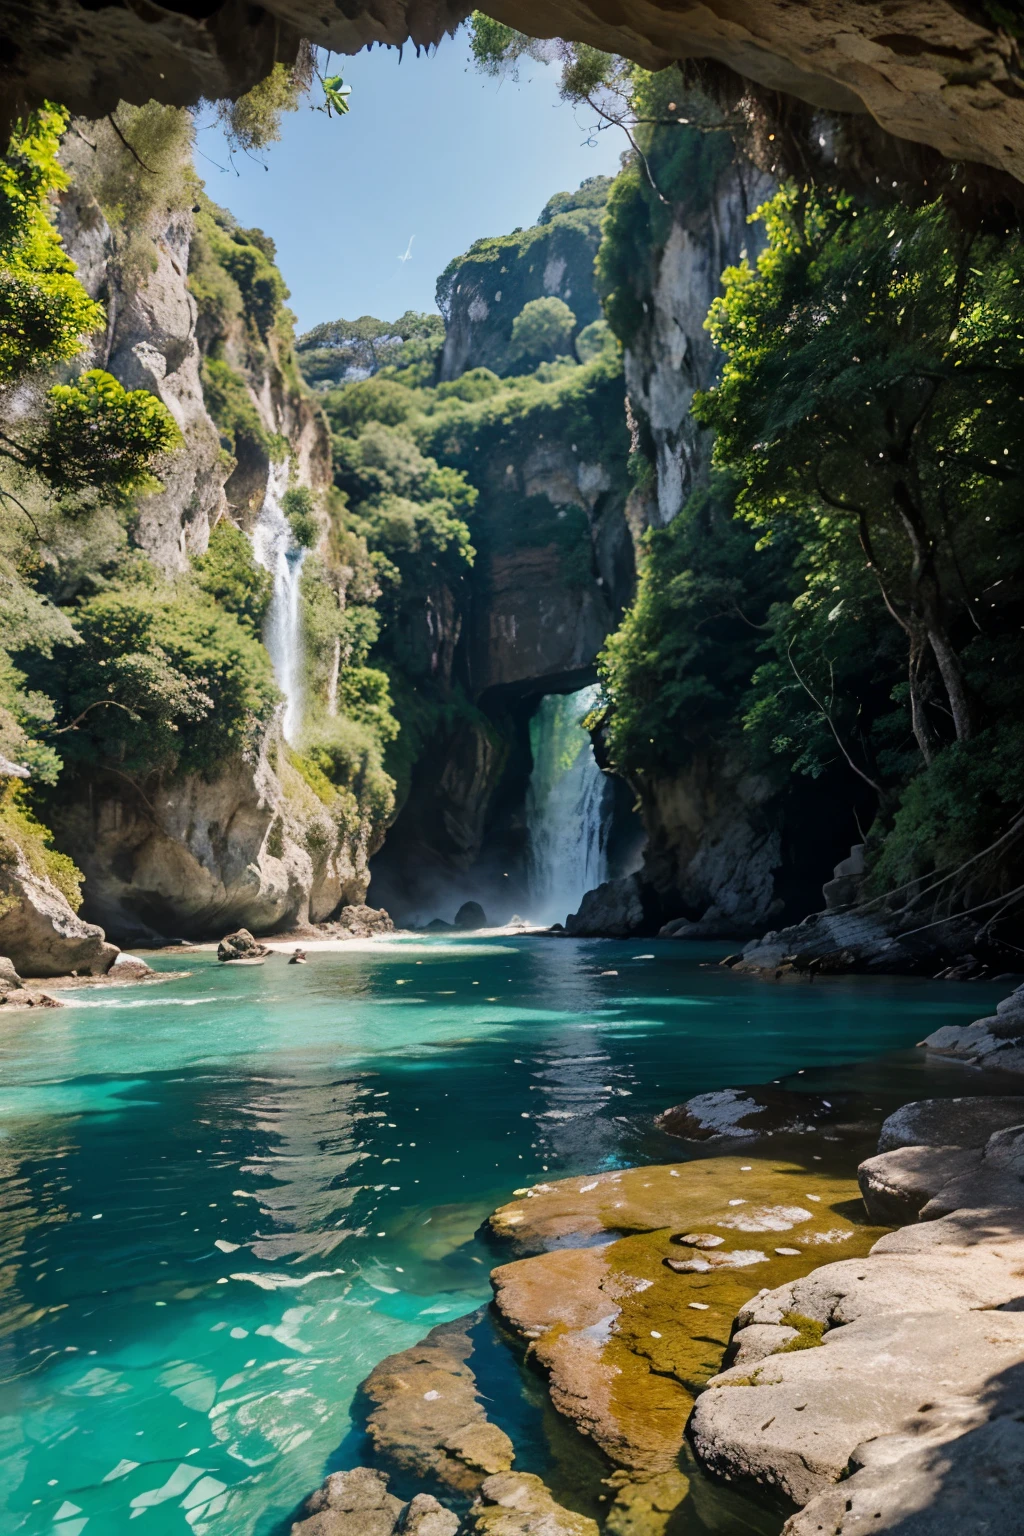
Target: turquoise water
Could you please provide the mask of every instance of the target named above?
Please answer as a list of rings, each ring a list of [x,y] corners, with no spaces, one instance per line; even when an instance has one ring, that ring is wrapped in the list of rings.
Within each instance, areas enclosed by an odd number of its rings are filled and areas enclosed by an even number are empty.
[[[221,967],[208,955],[189,955],[190,976],[154,986],[64,993],[65,1010],[0,1019],[0,1530],[109,1536],[141,1517],[146,1536],[269,1536],[326,1469],[359,1455],[348,1413],[355,1387],[379,1359],[486,1300],[493,1252],[474,1235],[488,1211],[530,1181],[667,1155],[650,1126],[651,1113],[701,1090],[839,1064],[912,1044],[937,1024],[975,1017],[1007,989],[904,982],[772,987],[717,969],[720,945],[414,939],[352,953],[314,954],[304,969],[274,957],[262,968]],[[182,958],[158,956],[155,965],[172,970]]]

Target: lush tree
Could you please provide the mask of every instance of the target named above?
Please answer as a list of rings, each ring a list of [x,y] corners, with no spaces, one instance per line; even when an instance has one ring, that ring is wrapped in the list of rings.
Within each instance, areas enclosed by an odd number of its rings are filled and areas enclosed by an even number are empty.
[[[298,546],[308,549],[315,548],[320,539],[323,530],[317,514],[313,492],[306,486],[293,486],[286,491],[282,503],[282,509],[289,524],[293,538]]]
[[[947,738],[943,717],[961,742],[978,729],[980,702],[968,678],[963,648],[987,579],[996,580],[1007,533],[1014,527],[1022,466],[1016,451],[1024,430],[1024,366],[1019,340],[1024,332],[1024,250],[1019,241],[959,228],[944,207],[859,209],[847,198],[786,186],[761,211],[770,242],[758,261],[729,269],[707,324],[727,357],[721,382],[694,403],[698,419],[716,432],[716,460],[741,477],[740,509],[769,539],[776,529],[809,522],[816,539],[852,527],[888,612],[907,637],[909,698],[915,736],[927,763]]]
[[[256,637],[260,635],[273,590],[273,576],[254,559],[251,541],[243,531],[223,517],[211,532],[207,551],[192,562],[198,585],[227,611],[234,614]]]
[[[513,322],[509,356],[516,361],[526,361],[535,366],[540,361],[551,360],[570,351],[573,333],[577,325],[575,313],[561,298],[551,296],[528,301]]]
[[[111,374],[94,368],[70,384],[54,386],[47,395],[44,429],[22,453],[22,461],[37,472],[59,493],[73,493],[87,488],[128,493],[159,486],[153,472],[153,462],[182,444],[182,437],[167,407],[147,390],[126,390]]]
[[[56,157],[68,121],[64,109],[48,105],[16,125],[6,154],[0,162],[0,386],[35,370],[71,359],[80,351],[86,336],[104,325],[104,309],[89,297],[76,276],[76,266],[64,250],[52,218],[51,196],[68,188],[68,176]]]

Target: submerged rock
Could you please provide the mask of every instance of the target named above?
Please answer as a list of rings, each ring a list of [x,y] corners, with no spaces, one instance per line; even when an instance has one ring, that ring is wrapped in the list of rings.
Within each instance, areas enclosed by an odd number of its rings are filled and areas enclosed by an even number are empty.
[[[822,1246],[840,1241],[862,1252],[877,1233],[851,1222],[844,1212],[855,1190],[854,1182],[809,1175],[795,1165],[751,1158],[714,1158],[666,1167],[646,1167],[535,1186],[491,1217],[492,1230],[535,1254],[492,1271],[496,1308],[546,1375],[552,1404],[635,1481],[645,1481],[676,1469],[685,1425],[701,1383],[720,1369],[733,1313],[762,1285],[810,1271]],[[794,1233],[785,1253],[752,1248],[743,1234],[746,1230]],[[806,1189],[817,1194],[807,1209],[787,1203]]]
[[[549,1490],[538,1476],[526,1473],[509,1472],[488,1477],[481,1486],[479,1499],[470,1509],[466,1522],[467,1530],[480,1536],[598,1536],[598,1527],[595,1521],[567,1509],[556,1502]]]
[[[465,901],[455,914],[454,927],[471,931],[487,926],[487,918],[483,908],[477,901]]]
[[[512,1443],[501,1429],[489,1422],[485,1407],[478,1395],[475,1375],[468,1363],[474,1348],[470,1330],[484,1315],[480,1312],[435,1328],[419,1343],[380,1362],[361,1386],[362,1395],[374,1406],[365,1426],[377,1453],[407,1473],[435,1480],[456,1491],[469,1492],[477,1489],[485,1476],[510,1469],[514,1454]]]

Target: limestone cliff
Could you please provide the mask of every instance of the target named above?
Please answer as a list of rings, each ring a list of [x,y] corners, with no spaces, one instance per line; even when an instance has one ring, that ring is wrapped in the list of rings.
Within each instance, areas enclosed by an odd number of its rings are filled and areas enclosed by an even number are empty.
[[[59,208],[59,228],[84,285],[107,309],[107,331],[94,339],[82,365],[104,367],[129,387],[148,389],[168,405],[184,441],[161,468],[162,489],[141,498],[130,539],[170,582],[189,580],[191,558],[205,553],[213,525],[225,518],[250,531],[265,499],[272,463],[288,458],[292,483],[320,495],[330,480],[330,446],[326,423],[294,370],[287,324],[275,322],[285,290],[273,264],[273,246],[204,200],[192,170],[189,123],[182,113],[147,107],[127,127],[153,163],[153,186],[141,175],[107,123],[77,123],[62,152],[73,181]],[[300,762],[282,738],[280,710],[244,749],[204,772],[124,773],[114,764],[78,771],[46,809],[60,847],[85,874],[83,915],[116,935],[144,941],[179,935],[200,938],[241,923],[258,932],[329,916],[336,908],[363,900],[375,835],[372,819]],[[65,942],[57,969],[91,968],[86,949],[104,936],[68,910],[60,919],[78,947]],[[258,262],[257,278],[272,274],[277,309],[253,325],[251,308],[263,291],[247,280]],[[343,603],[346,572],[335,572],[322,561],[323,602]],[[29,914],[41,905],[28,892],[20,907]],[[17,963],[31,973],[45,973],[21,954]],[[216,241],[230,253],[218,266]]]

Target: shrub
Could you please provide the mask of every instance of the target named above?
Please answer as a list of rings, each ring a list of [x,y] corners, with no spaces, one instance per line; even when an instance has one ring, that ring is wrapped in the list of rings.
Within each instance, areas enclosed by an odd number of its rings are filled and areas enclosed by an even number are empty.
[[[192,562],[199,587],[236,618],[254,635],[259,636],[273,592],[273,578],[270,572],[256,562],[247,534],[223,517],[211,533],[207,552]]]

